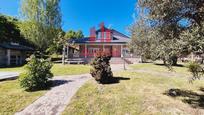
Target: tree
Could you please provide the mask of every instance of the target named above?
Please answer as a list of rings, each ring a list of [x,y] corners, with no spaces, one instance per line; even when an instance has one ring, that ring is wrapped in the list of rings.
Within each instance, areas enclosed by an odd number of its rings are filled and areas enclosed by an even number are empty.
[[[194,25],[198,25],[196,26],[202,27],[202,21],[204,18],[204,11],[203,6],[204,8],[203,0],[163,0],[165,1],[157,0],[139,0],[137,6],[144,12],[142,12],[146,19],[145,21],[146,25],[150,28],[152,34],[147,33],[150,32],[145,30],[143,30],[146,34],[150,36],[152,41],[157,44],[157,47],[152,47],[155,49],[150,49],[152,53],[151,54],[156,56],[150,56],[152,57],[159,58],[164,60],[164,62],[168,62],[171,66],[171,64],[176,65],[178,56],[182,53],[184,49],[183,44],[181,40],[181,36],[185,30],[186,31]],[[188,22],[186,25],[182,26],[183,22]]]
[[[76,32],[72,30],[71,30],[67,32],[66,31],[65,38],[66,39],[72,39],[83,38],[84,36],[82,31],[80,30]]]
[[[58,34],[58,32],[57,30],[61,28],[61,17],[60,8],[59,6],[60,0],[21,0],[21,14],[24,21],[21,25],[20,28],[22,33],[29,41],[33,42],[39,51],[44,52],[45,52],[48,47],[52,45],[55,38],[57,38]]]
[[[67,41],[64,36],[65,36],[66,33],[61,29],[59,29],[55,31],[58,31],[58,36],[53,40],[53,44],[49,46],[49,48],[45,51],[48,52],[50,54],[58,54],[60,52],[61,53],[63,48],[63,44],[64,46],[67,42]]]
[[[28,45],[29,44],[27,40],[22,36],[20,34],[19,26],[18,26],[20,22],[16,19],[12,17],[0,14],[0,37],[1,35],[0,39],[0,43],[7,42],[15,42],[20,43],[26,45]]]
[[[146,62],[146,59],[150,58],[150,53],[151,53],[150,49],[151,41],[149,36],[148,38],[149,34],[146,34],[151,30],[149,30],[150,28],[146,25],[144,20],[142,18],[140,19],[131,26],[130,29],[132,35],[132,39],[130,40],[132,40],[130,44],[131,49],[134,49],[133,52],[136,53],[136,54],[141,56],[141,63]]]
[[[151,54],[151,57],[155,57],[152,54],[153,54],[166,62],[166,61],[171,64],[176,64],[178,56],[183,54],[184,53],[190,54],[191,53],[204,53],[204,39],[203,41],[204,35],[204,0],[139,0],[138,2],[138,6],[143,9],[145,9],[144,15],[145,15],[147,19],[146,20],[149,24],[150,30],[154,33],[150,35],[147,31],[146,33],[150,36],[152,41],[157,44],[157,47],[149,47],[152,48],[156,48],[154,49],[150,49],[152,53]],[[189,71],[193,74],[193,78],[199,78],[200,75],[203,75],[204,72],[202,67],[196,63],[191,63],[189,67]]]

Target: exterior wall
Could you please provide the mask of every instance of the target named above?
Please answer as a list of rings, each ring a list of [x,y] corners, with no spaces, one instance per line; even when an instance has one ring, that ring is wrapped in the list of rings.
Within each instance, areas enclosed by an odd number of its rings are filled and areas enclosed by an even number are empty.
[[[95,53],[99,51],[103,51],[103,46],[101,45],[88,45],[87,48],[87,57],[94,57]]]
[[[115,57],[121,57],[121,46],[119,45],[115,45],[114,47],[113,45],[112,52],[112,56]]]
[[[2,66],[6,65],[7,60],[6,59],[6,50],[2,48],[0,48],[0,66]]]
[[[26,53],[22,51],[15,50],[11,50],[10,57],[11,57],[10,60],[10,64],[13,65],[20,65],[24,63],[26,58]]]
[[[0,48],[0,66],[8,66],[12,65],[13,66],[17,65],[21,65],[25,63],[26,56],[26,52],[17,50],[10,50],[10,57],[9,55],[8,53],[9,49],[6,49]],[[9,57],[10,58],[10,62],[9,59]]]
[[[122,51],[121,53],[121,46],[123,49],[123,46],[126,47],[125,45],[102,45],[103,44],[95,45],[86,45],[86,46],[83,44],[84,45],[80,45],[80,52],[79,56],[80,55],[79,57],[83,58],[87,57],[88,58],[94,57],[94,54],[98,51],[104,51],[108,53],[112,54],[113,57],[121,57],[122,53],[121,55]],[[88,50],[86,52],[85,48]]]
[[[79,47],[80,51],[79,52],[79,56],[80,58],[84,58],[85,56],[85,45],[80,45]]]

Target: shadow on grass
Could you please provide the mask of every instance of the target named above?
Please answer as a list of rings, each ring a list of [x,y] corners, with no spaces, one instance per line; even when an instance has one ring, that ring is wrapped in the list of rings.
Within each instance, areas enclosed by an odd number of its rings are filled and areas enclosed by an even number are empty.
[[[63,85],[70,82],[73,82],[73,80],[52,80],[48,81],[49,82],[45,85],[47,86],[40,86],[39,88],[27,90],[26,91],[30,92],[41,91],[46,90],[50,90],[50,89],[58,86]]]
[[[7,69],[12,68],[23,67],[25,65],[14,65],[12,66],[0,66],[0,69]]]
[[[199,91],[200,89],[200,91],[204,92],[204,87],[200,87]]]
[[[185,66],[181,64],[176,64],[178,65],[171,65],[174,67],[185,67]],[[158,63],[154,63],[155,65],[162,66],[167,66],[164,64]]]
[[[120,83],[121,80],[130,80],[130,78],[122,77],[113,77],[111,78],[107,79],[109,80],[104,80],[104,81],[100,83],[102,84],[113,84]]]
[[[51,85],[50,83],[51,86],[49,87],[55,87],[66,84],[66,83],[73,82],[73,80],[51,80]]]
[[[195,92],[193,92],[189,90],[174,89],[170,89],[163,94],[173,97],[183,97],[182,100],[183,102],[188,104],[192,106],[194,108],[200,108],[204,109],[204,96],[203,94],[199,94]]]

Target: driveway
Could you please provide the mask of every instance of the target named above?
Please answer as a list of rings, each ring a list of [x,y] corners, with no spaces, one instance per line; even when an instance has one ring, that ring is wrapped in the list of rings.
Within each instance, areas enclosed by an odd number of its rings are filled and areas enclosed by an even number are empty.
[[[19,75],[19,73],[15,72],[0,72],[0,81],[3,80],[10,79],[14,79],[18,77]]]

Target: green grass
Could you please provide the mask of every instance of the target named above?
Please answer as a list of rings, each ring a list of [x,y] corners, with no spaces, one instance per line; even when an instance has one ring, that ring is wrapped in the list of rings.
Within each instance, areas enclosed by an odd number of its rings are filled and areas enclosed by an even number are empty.
[[[145,70],[149,71],[164,72],[169,72],[169,69],[165,66],[160,63],[153,63],[155,64],[151,63],[138,63],[140,64],[136,64],[129,66],[135,69],[136,70]],[[185,66],[188,64],[182,64],[182,65],[181,67],[177,66],[173,66],[172,65],[173,69],[172,71],[178,73],[185,74],[189,74],[188,72],[188,68]],[[160,65],[157,65],[158,64]]]
[[[23,66],[19,67],[12,67],[0,68],[0,72],[6,72],[4,71],[15,72],[23,72],[24,70]]]
[[[120,115],[161,115],[184,114],[198,114],[199,112],[204,113],[202,109],[198,105],[199,105],[199,101],[196,101],[203,96],[204,92],[199,90],[204,84],[203,80],[196,80],[193,84],[189,84],[187,78],[178,76],[176,77],[170,77],[162,76],[165,74],[159,75],[148,73],[134,72],[126,71],[120,72],[114,73],[114,76],[126,78],[130,78],[130,80],[121,80],[120,83],[115,84],[103,85],[98,84],[93,80],[89,81],[82,87],[79,90],[65,110],[63,114],[66,115],[84,115],[88,114],[95,115],[107,115],[111,114]],[[162,67],[151,64],[144,64],[139,65],[132,65],[140,70],[141,68],[152,71],[153,70],[159,72],[166,71],[166,69]],[[183,96],[173,97],[163,94],[170,89],[179,89],[185,92],[190,92]],[[184,67],[182,68],[175,68],[177,73],[181,74],[188,70]],[[197,106],[196,109],[192,107],[192,105],[185,102],[185,100],[195,103]],[[200,102],[202,104],[204,102]]]
[[[43,95],[46,91],[27,92],[20,88],[18,80],[13,80],[11,81],[1,81],[0,84],[0,115],[12,115],[16,112],[24,108],[38,98]],[[55,76],[71,75],[78,74],[88,73],[90,69],[90,66],[86,65],[68,65],[54,64],[52,69],[51,70]],[[0,71],[4,71],[23,72],[25,68],[21,67],[15,67],[13,68],[0,68]]]
[[[27,106],[44,94],[46,91],[27,92],[20,88],[19,84],[17,80],[12,80],[14,81],[6,81],[0,82],[0,115],[12,115],[16,112],[19,111]]]
[[[51,71],[54,75],[55,76],[71,75],[81,74],[88,73],[89,73],[90,69],[90,66],[88,65],[66,65],[58,64],[54,64],[51,70]],[[0,68],[0,72],[6,72],[4,71],[15,72],[21,72],[25,71],[24,67],[12,67],[10,68]]]
[[[89,73],[90,69],[90,66],[88,65],[69,65],[55,64],[51,70],[54,75],[54,76],[69,75],[75,75],[80,74]]]

